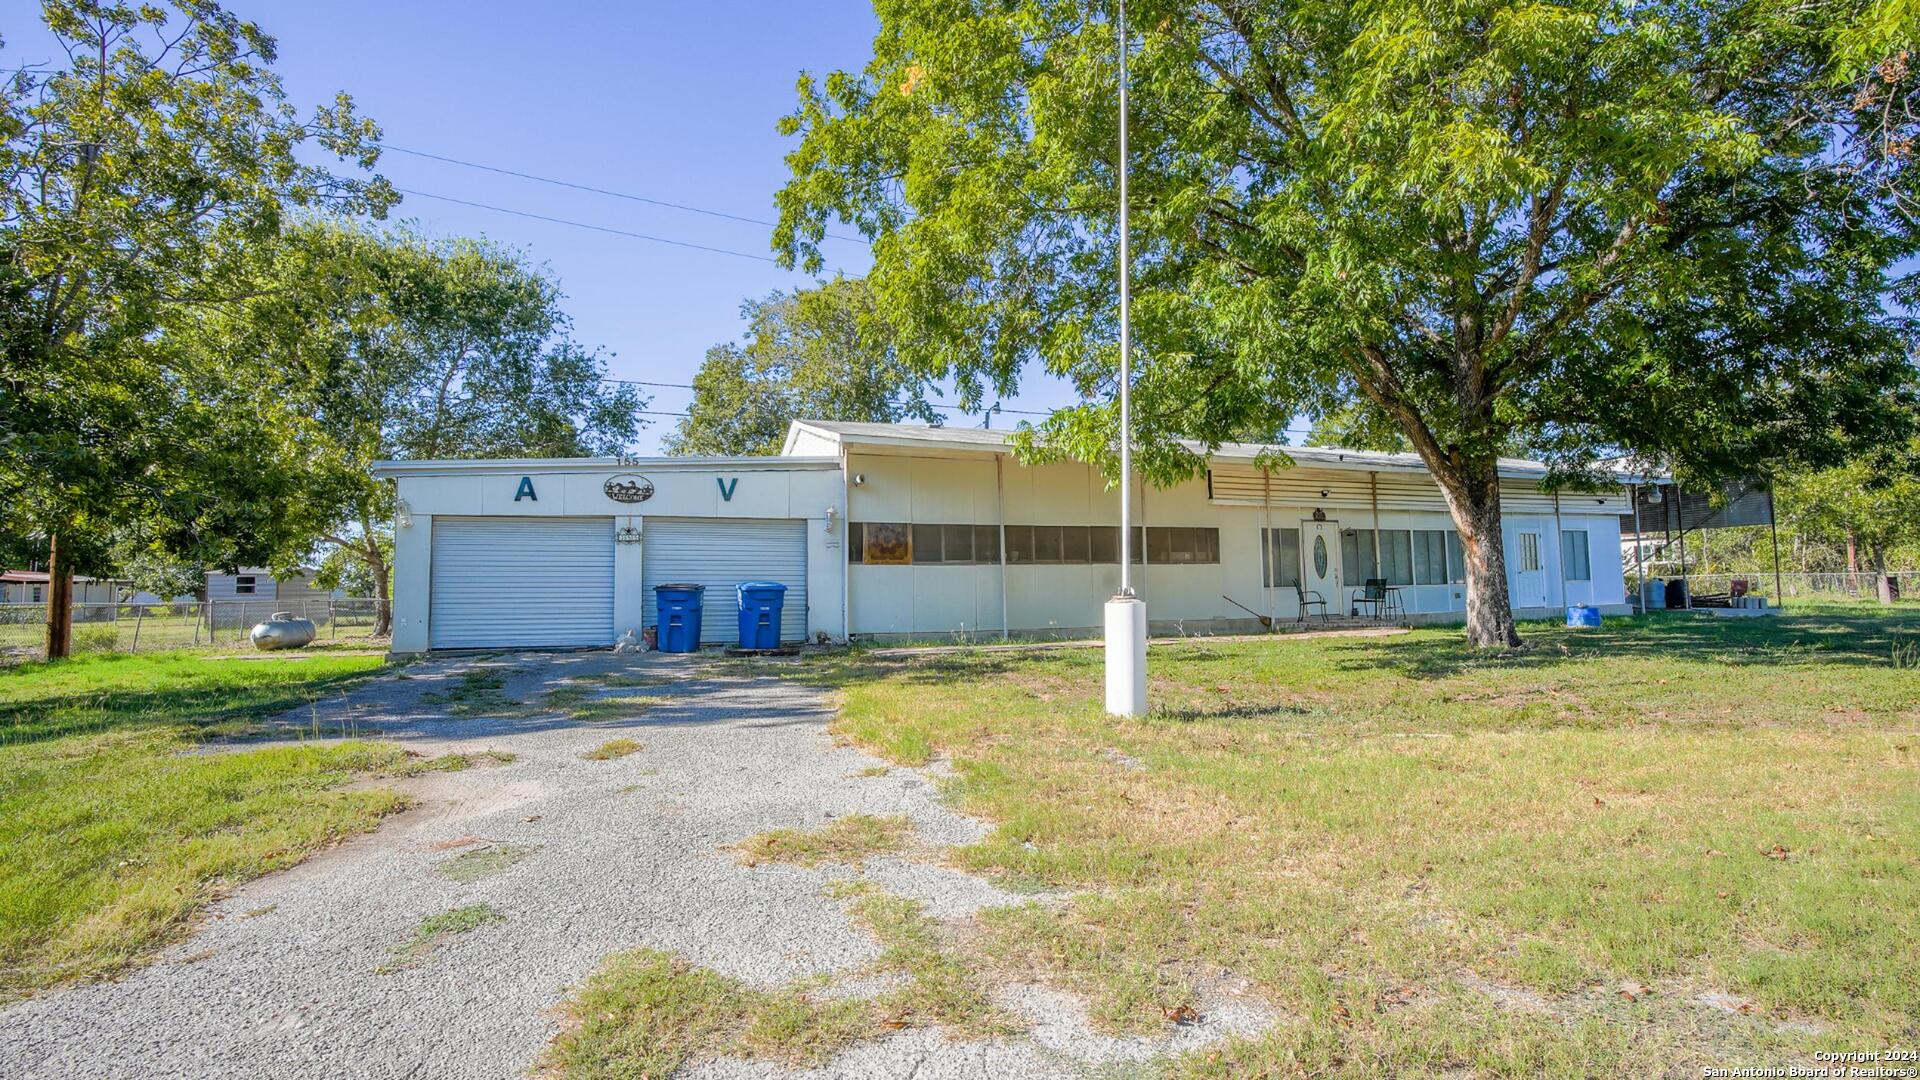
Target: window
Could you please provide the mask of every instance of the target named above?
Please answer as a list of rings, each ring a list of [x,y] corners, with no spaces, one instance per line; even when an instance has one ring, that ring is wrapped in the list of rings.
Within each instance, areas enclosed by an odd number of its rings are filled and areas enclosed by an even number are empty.
[[[1564,530],[1561,535],[1562,561],[1565,579],[1572,581],[1591,581],[1589,536],[1587,530]]]
[[[999,528],[995,526],[972,526],[975,563],[1000,563]]]
[[[1263,555],[1263,581],[1267,588],[1292,588],[1301,585],[1301,570],[1300,529],[1261,529]]]
[[[1088,529],[1090,562],[1105,565],[1117,565],[1119,560],[1118,549],[1120,534],[1118,526],[1095,526]],[[1140,526],[1134,526],[1130,549],[1130,561],[1137,565],[1143,562],[1145,551],[1144,535]]]
[[[1456,530],[1445,530],[1445,538],[1447,557],[1448,583],[1465,583],[1466,573],[1462,541]]]
[[[1351,529],[1341,531],[1342,572],[1344,584],[1359,586],[1369,579],[1379,578],[1375,554],[1373,530]]]
[[[1412,553],[1409,530],[1382,530],[1380,537],[1381,576],[1390,585],[1404,586],[1413,584]]]
[[[31,602],[35,604],[45,603],[45,595],[43,586],[35,585],[31,589]]]
[[[1033,526],[1034,540],[1033,561],[1037,563],[1056,564],[1062,561],[1061,532],[1061,526]]]
[[[997,526],[884,523],[850,523],[849,528],[849,563],[873,565],[936,564],[998,564],[1000,557],[999,530]]]
[[[1540,546],[1540,534],[1533,532],[1522,532],[1518,534],[1519,544],[1519,572],[1538,571],[1542,568]]]
[[[1449,580],[1447,559],[1448,547],[1446,541],[1451,534],[1444,530],[1418,530],[1413,533],[1414,583],[1422,585],[1446,584]]]
[[[256,576],[243,575],[235,577],[235,586],[234,590],[236,595],[253,595],[256,590]]]
[[[1031,564],[1034,560],[1034,527],[1030,525],[1009,525],[1005,527],[1007,553],[1007,562],[1011,564]]]
[[[863,563],[870,565],[906,565],[912,561],[912,533],[907,525],[899,523],[868,523],[864,525]]]

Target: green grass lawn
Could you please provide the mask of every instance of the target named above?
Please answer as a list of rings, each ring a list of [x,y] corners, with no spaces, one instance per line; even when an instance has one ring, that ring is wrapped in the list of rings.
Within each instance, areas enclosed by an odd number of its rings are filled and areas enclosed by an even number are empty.
[[[1777,619],[1723,620],[1672,614],[1585,631],[1529,625],[1530,651],[1502,658],[1470,654],[1453,628],[1380,636],[1157,646],[1151,656],[1153,716],[1134,723],[1103,715],[1099,649],[878,659],[857,653],[816,663],[802,674],[842,691],[841,733],[903,765],[948,755],[958,770],[949,792],[961,808],[998,824],[987,840],[958,850],[961,865],[1021,888],[1078,891],[1070,902],[993,910],[967,930],[975,964],[1088,994],[1096,1023],[1118,1030],[1150,1029],[1212,985],[1244,979],[1283,1014],[1271,1033],[1183,1059],[1180,1071],[1219,1076],[1414,1073],[1648,1075],[1811,1058],[1814,1049],[1913,1045],[1920,1030],[1920,673],[1912,666],[1920,609],[1808,605]]]
[[[234,884],[295,863],[337,839],[370,829],[404,802],[391,791],[338,791],[341,782],[361,773],[395,767],[404,755],[392,745],[352,741],[201,753],[208,737],[241,733],[261,717],[308,703],[380,668],[378,657],[340,656],[221,660],[187,653],[148,656],[101,656],[0,668],[0,913],[0,1002],[70,980],[118,975],[186,932],[199,908]]]

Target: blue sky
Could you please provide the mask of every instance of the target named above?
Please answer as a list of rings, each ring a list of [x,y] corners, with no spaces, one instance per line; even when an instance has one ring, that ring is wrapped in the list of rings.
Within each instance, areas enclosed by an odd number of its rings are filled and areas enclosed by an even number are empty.
[[[394,146],[770,221],[788,146],[774,126],[793,107],[796,75],[864,65],[875,24],[870,6],[848,0],[812,0],[806,3],[402,3],[227,0],[229,10],[259,23],[280,40],[279,70],[292,100],[304,109],[345,89]],[[436,235],[482,235],[523,248],[552,269],[564,288],[580,340],[607,348],[614,376],[685,384],[710,345],[739,336],[741,300],[811,280],[766,262],[662,245],[410,195],[396,213]],[[768,255],[769,228],[576,191],[391,152],[379,169],[401,188],[763,256]],[[0,0],[6,68],[58,56],[32,2]],[[868,262],[862,244],[828,241],[829,269],[860,274]],[[1070,401],[1066,388],[1048,379],[1006,407],[1045,408]],[[654,389],[654,410],[680,411],[689,397],[685,390]],[[637,449],[652,453],[674,418],[654,416]]]

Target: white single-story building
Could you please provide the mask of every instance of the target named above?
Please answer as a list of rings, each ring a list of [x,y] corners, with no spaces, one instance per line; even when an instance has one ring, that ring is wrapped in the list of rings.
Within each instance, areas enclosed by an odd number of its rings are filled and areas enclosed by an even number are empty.
[[[1068,637],[1098,633],[1103,602],[1118,588],[1118,498],[1094,467],[1074,462],[1026,466],[1013,459],[1005,432],[892,424],[798,421],[778,457],[409,461],[379,462],[374,474],[397,481],[394,650],[603,646],[655,624],[653,586],[687,581],[708,586],[703,643],[730,644],[736,631],[733,586],[751,579],[786,583],[783,641]],[[1378,613],[1398,621],[1459,621],[1466,603],[1459,543],[1437,487],[1415,455],[1314,448],[1281,448],[1294,465],[1266,472],[1255,464],[1267,447],[1230,444],[1211,454],[1205,476],[1167,488],[1137,487],[1136,589],[1145,597],[1154,633],[1198,634],[1258,630],[1249,609],[1283,622],[1302,617],[1300,599],[1322,599],[1329,614]],[[1544,464],[1509,459],[1501,464],[1506,552],[1514,603],[1520,616],[1557,616],[1567,604],[1592,604],[1611,614],[1629,611],[1618,524],[1628,493],[1543,491]],[[1392,585],[1393,610],[1376,612],[1359,600],[1370,578]]]

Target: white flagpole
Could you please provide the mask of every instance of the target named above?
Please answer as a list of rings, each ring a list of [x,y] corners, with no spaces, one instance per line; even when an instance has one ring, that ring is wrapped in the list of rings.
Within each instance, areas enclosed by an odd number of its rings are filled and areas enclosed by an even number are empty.
[[[1123,0],[1116,0],[1119,53],[1119,152],[1118,156],[1119,226],[1119,259],[1118,272],[1120,336],[1119,377],[1120,431],[1120,589],[1105,608],[1106,710],[1113,715],[1135,717],[1146,714],[1146,664],[1147,620],[1145,606],[1132,587],[1132,464],[1131,431],[1130,251],[1128,224],[1128,40]]]

